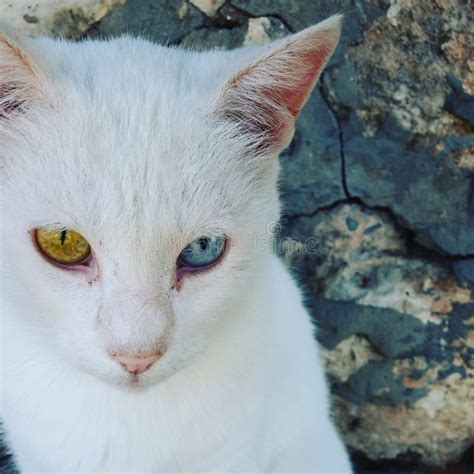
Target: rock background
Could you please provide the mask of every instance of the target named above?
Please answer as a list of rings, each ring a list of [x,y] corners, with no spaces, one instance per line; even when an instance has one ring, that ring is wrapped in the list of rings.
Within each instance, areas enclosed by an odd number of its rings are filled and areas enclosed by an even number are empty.
[[[0,19],[12,21],[26,32],[59,34],[78,39],[115,36],[126,32],[142,35],[158,42],[200,49],[230,48],[280,37],[313,24],[338,11],[346,15],[341,43],[299,120],[294,140],[282,156],[282,193],[284,200],[284,216],[277,236],[282,256],[290,265],[306,290],[308,306],[317,321],[332,393],[335,418],[361,472],[442,472],[433,466],[451,465],[445,472],[472,472],[474,459],[474,399],[474,8],[468,0],[177,0],[59,1],[42,4],[23,1],[0,5]]]

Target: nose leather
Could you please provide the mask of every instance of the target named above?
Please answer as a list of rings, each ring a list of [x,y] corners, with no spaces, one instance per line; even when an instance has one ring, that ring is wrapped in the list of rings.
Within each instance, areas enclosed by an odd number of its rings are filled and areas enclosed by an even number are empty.
[[[155,362],[160,358],[161,354],[157,354],[149,356],[143,357],[121,356],[123,355],[114,356],[115,360],[121,364],[124,369],[133,374],[137,375],[143,373],[149,369],[153,364]]]

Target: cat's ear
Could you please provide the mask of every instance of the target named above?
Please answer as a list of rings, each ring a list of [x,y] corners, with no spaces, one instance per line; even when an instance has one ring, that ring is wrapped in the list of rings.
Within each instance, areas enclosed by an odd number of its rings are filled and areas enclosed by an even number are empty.
[[[339,41],[341,17],[336,15],[312,27],[306,29],[281,41],[275,42],[273,47],[251,64],[232,76],[224,86],[217,103],[217,113],[219,117],[236,124],[247,135],[258,150],[268,152],[279,152],[289,143],[294,131],[294,123],[314,86],[321,72]]]
[[[43,94],[44,77],[40,71],[25,51],[20,47],[20,39],[13,33],[0,30],[0,120],[7,118],[14,113],[28,109],[30,105],[42,98]]]

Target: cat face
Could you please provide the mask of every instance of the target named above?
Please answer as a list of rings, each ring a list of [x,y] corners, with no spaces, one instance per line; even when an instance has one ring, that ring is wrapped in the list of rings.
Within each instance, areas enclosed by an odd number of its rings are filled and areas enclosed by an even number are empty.
[[[336,19],[281,43],[266,48],[230,53],[194,54],[161,48],[140,40],[125,38],[107,42],[69,43],[46,40],[20,40],[21,46],[0,35],[0,138],[2,142],[2,269],[5,324],[12,337],[19,336],[31,349],[31,358],[42,351],[111,383],[130,387],[149,386],[196,362],[240,314],[259,280],[272,241],[267,226],[278,218],[279,206],[276,186],[278,167],[275,157],[291,138],[293,123],[326,60],[337,42],[338,23]]]

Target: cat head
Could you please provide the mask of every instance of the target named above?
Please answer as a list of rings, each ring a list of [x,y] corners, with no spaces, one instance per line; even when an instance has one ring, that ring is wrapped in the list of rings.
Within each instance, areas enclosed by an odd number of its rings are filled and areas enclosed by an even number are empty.
[[[259,281],[272,244],[267,225],[279,218],[277,154],[291,141],[295,120],[339,39],[339,17],[335,17],[276,43],[228,52],[195,53],[160,47],[143,40],[126,37],[108,41],[67,42],[0,35],[0,157],[2,165],[2,265],[5,326],[29,345],[18,354],[20,362],[46,350],[52,360],[62,360],[117,385],[150,385],[195,362],[242,313]]]

